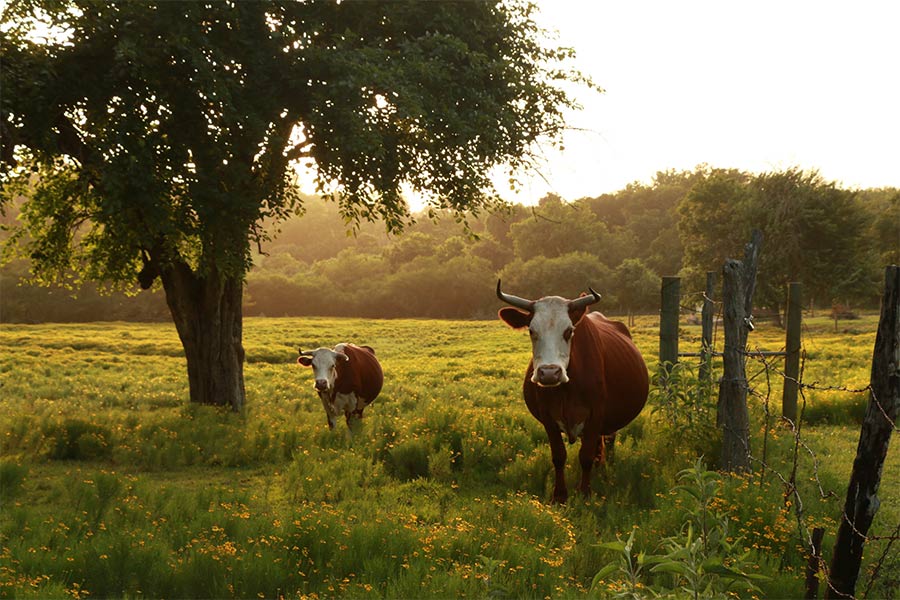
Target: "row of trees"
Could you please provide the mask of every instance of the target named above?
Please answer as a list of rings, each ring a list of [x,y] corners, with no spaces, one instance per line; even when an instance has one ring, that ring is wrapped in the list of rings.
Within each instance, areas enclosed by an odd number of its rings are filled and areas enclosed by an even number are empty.
[[[509,211],[473,220],[469,236],[451,221],[420,223],[400,239],[380,236],[377,227],[364,228],[357,237],[340,239],[343,229],[334,217],[329,235],[329,207],[315,204],[315,213],[289,224],[249,276],[247,314],[322,314],[379,316],[474,317],[491,316],[497,308],[491,285],[497,277],[518,294],[531,297],[553,294],[576,296],[590,284],[604,295],[603,309],[610,312],[651,311],[658,309],[660,276],[681,273],[685,292],[704,290],[706,271],[720,271],[725,258],[740,256],[753,228],[761,229],[766,239],[760,265],[757,305],[774,311],[783,308],[787,282],[803,281],[810,304],[829,307],[834,303],[877,306],[882,266],[900,261],[900,189],[846,190],[814,173],[795,169],[755,175],[740,171],[699,167],[691,172],[660,172],[650,185],[631,185],[617,193],[568,203],[556,196],[547,196],[535,207],[512,206]],[[303,244],[320,236],[326,243]]]
[[[339,316],[475,318],[492,316],[497,307],[492,284],[500,276],[506,288],[531,298],[553,293],[573,297],[591,285],[604,296],[602,309],[608,312],[652,311],[658,308],[660,276],[681,273],[685,293],[704,289],[706,270],[719,271],[725,258],[739,256],[752,228],[762,229],[765,239],[760,265],[756,305],[777,310],[782,306],[787,281],[803,281],[810,303],[871,305],[877,302],[882,266],[900,261],[900,189],[852,191],[823,180],[817,173],[794,169],[756,175],[740,171],[699,167],[691,172],[660,172],[649,185],[633,184],[616,193],[566,203],[557,196],[545,196],[535,208],[515,205],[496,213],[470,217],[468,231],[452,219],[431,220],[423,216],[401,236],[387,234],[383,222],[365,222],[350,236],[336,205],[305,197],[303,214],[284,222],[255,256],[246,284],[244,315],[330,315]],[[16,286],[11,282],[24,273],[25,262],[3,267],[2,313],[5,320],[167,319],[165,304],[160,293],[145,293],[129,300],[117,294],[104,299],[91,286],[78,292],[78,301],[63,290]]]

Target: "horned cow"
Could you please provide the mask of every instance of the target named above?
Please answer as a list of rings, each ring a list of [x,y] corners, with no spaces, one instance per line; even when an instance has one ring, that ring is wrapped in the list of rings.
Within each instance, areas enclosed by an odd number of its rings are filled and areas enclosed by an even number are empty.
[[[590,477],[595,457],[603,461],[614,443],[615,433],[636,418],[645,404],[649,389],[648,369],[625,324],[608,319],[599,312],[586,313],[588,306],[601,298],[591,287],[590,294],[571,300],[556,296],[530,300],[503,293],[498,279],[496,295],[512,307],[504,307],[498,313],[500,318],[513,328],[529,328],[532,345],[532,358],[527,368],[523,385],[523,396],[529,411],[544,427],[550,444],[555,476],[552,502],[565,503],[568,497],[565,475],[566,450],[562,434],[572,443],[581,438],[579,457],[581,468],[580,493],[590,496]]]
[[[382,388],[383,382],[383,372],[372,348],[368,346],[359,346],[347,343],[339,343],[332,349],[321,347],[311,351],[299,350],[298,364],[312,367],[315,380],[315,389],[321,400],[326,413],[329,428],[333,429],[337,418],[343,414],[349,429],[352,417],[362,419],[363,409],[376,399]]]

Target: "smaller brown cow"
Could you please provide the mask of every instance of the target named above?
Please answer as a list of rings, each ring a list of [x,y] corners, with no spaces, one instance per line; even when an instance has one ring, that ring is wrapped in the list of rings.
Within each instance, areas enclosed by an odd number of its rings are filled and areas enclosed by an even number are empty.
[[[339,343],[332,349],[321,347],[315,350],[305,352],[300,348],[299,364],[312,367],[315,379],[315,388],[325,408],[329,428],[333,429],[337,418],[343,413],[349,429],[352,418],[361,419],[364,408],[374,401],[382,389],[383,381],[383,372],[372,348],[346,343]]]

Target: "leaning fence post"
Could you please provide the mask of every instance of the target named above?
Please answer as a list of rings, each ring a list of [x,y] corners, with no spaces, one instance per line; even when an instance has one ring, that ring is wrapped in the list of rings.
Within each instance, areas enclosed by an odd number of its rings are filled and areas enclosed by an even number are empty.
[[[715,276],[715,272],[709,271],[706,275],[706,288],[701,313],[702,340],[701,341],[701,354],[699,372],[699,378],[701,382],[707,382],[711,375],[711,368],[713,344],[712,339],[715,309],[713,300],[714,296]]]
[[[720,382],[717,412],[717,425],[722,431],[721,469],[730,472],[749,472],[749,412],[747,404],[748,387],[745,365],[747,335],[752,328],[751,311],[759,254],[762,241],[762,232],[754,229],[750,242],[745,245],[744,261],[727,259],[723,268],[723,310],[724,324],[723,375]]]
[[[880,504],[877,494],[883,467],[892,433],[900,413],[900,267],[893,265],[886,268],[885,286],[879,323],[874,348],[870,384],[870,396],[860,435],[856,457],[854,461],[841,521],[836,537],[825,598],[849,598],[854,596],[867,533]]]
[[[782,416],[795,424],[797,420],[797,403],[799,384],[799,370],[801,339],[802,308],[801,301],[802,285],[798,282],[791,282],[789,286],[788,295],[786,329],[784,380],[782,403]]]
[[[678,335],[680,300],[680,278],[676,276],[664,276],[662,280],[661,293],[661,307],[659,349],[659,361],[661,365],[675,365],[678,361]]]

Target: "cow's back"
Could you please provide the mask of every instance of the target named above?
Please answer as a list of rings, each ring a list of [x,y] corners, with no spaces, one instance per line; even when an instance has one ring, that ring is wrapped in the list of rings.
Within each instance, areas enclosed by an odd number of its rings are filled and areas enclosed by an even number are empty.
[[[627,328],[623,323],[609,320],[598,311],[585,316],[578,325],[574,336],[569,368],[570,384],[576,388],[573,392],[591,396],[590,402],[605,434],[610,434],[627,425],[637,416],[645,405],[649,389],[649,379],[646,365]]]
[[[383,373],[379,362],[371,349],[357,346],[353,344],[342,344],[340,349],[351,359],[345,363],[339,362],[335,388],[336,392],[345,394],[354,393],[363,398],[366,404],[371,403],[379,394],[383,385]]]

